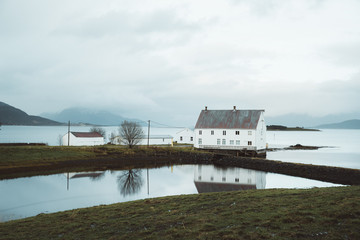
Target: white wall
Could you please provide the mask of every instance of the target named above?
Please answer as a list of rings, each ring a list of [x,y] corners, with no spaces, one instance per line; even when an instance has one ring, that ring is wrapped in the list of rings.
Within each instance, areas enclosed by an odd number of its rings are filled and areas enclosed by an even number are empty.
[[[70,146],[88,146],[103,145],[104,143],[104,138],[102,137],[82,138],[78,138],[74,136],[74,135],[70,133]],[[68,133],[66,133],[62,138],[62,145],[64,146],[68,146]]]
[[[243,149],[243,148],[252,149],[255,147],[255,139],[256,137],[255,130],[251,129],[195,129],[195,141],[194,146],[199,149],[200,145],[207,146],[211,146],[212,148]],[[252,145],[248,146],[248,142],[251,141]],[[239,135],[236,135],[236,131],[239,131]],[[218,144],[218,139],[220,139],[220,144]],[[201,144],[199,143],[199,139],[201,139]],[[223,134],[225,130],[226,135]],[[199,134],[201,130],[201,135]],[[213,135],[211,134],[213,130]],[[224,143],[223,139],[225,141],[225,145]]]
[[[265,149],[266,147],[266,124],[264,118],[264,113],[261,113],[261,114],[258,125],[257,124],[256,135],[256,143],[257,149]]]
[[[161,138],[161,137],[159,138],[150,138],[149,141],[149,145],[171,145],[172,147],[173,143],[173,138],[165,138],[167,137]],[[147,145],[148,139],[146,138],[142,139],[141,139],[140,143],[137,145]]]
[[[149,145],[173,145],[173,138],[168,136],[163,136],[165,137],[150,137],[149,141]],[[121,141],[119,136],[117,137],[116,137],[112,143],[118,145],[123,145],[125,144]],[[148,139],[146,138],[142,138],[144,139],[141,139],[138,145],[147,145],[148,141]]]
[[[189,144],[194,144],[194,139],[195,139],[194,135],[194,131],[190,129],[186,128],[176,133],[176,136],[174,140],[178,143]]]

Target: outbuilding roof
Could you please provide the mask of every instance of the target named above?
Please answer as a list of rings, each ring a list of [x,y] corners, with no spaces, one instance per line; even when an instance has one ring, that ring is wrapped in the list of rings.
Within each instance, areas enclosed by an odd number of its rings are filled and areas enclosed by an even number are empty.
[[[211,128],[234,129],[256,129],[262,112],[265,110],[236,110],[235,108],[232,110],[207,110],[207,108],[204,110],[202,110],[197,121],[195,128]]]
[[[100,133],[96,132],[71,132],[75,137],[82,138],[96,138],[103,137]]]

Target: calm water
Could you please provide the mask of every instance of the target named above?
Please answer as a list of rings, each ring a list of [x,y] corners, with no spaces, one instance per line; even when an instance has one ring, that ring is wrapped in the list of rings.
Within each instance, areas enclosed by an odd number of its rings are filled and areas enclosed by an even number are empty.
[[[270,147],[284,147],[298,143],[303,145],[322,146],[328,146],[317,150],[299,150],[285,151],[267,152],[267,158],[273,160],[277,160],[289,162],[305,163],[309,164],[333,166],[351,168],[360,169],[360,130],[323,130],[319,132],[285,132],[267,131],[267,139]]]
[[[70,173],[5,180],[0,181],[0,222],[32,216],[42,213],[48,213],[78,208],[136,200],[155,197],[216,191],[279,188],[304,188],[337,186],[333,184],[312,180],[239,168],[220,169],[207,165],[184,165],[180,166],[166,167],[154,169],[137,169],[122,171],[110,171],[90,173]]]

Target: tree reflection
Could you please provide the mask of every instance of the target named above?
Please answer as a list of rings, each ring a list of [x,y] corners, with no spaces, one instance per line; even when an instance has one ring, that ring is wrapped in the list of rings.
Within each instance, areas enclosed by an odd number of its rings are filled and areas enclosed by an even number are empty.
[[[126,171],[122,171],[118,177],[117,178],[117,183],[121,194],[125,197],[125,196],[134,194],[138,192],[141,188],[143,184],[142,175],[142,171],[139,169],[133,169]]]

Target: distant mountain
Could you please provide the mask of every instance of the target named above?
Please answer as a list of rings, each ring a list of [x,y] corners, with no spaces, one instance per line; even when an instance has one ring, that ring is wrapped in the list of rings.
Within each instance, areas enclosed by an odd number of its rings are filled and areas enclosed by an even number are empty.
[[[333,114],[320,117],[311,116],[306,114],[288,114],[277,116],[265,116],[265,120],[267,125],[282,125],[292,127],[318,128],[317,125],[329,124],[341,122],[350,119],[360,119],[360,112],[356,113],[338,114]]]
[[[349,120],[338,123],[326,124],[321,125],[317,126],[317,128],[324,129],[360,129],[360,120],[358,119],[352,119],[354,120]]]
[[[37,126],[41,126],[46,125],[44,126],[63,125],[60,123],[52,120],[37,116],[33,116],[29,115],[23,111],[7,104],[3,102],[0,102],[0,123],[4,125],[24,125]]]
[[[116,126],[120,125],[122,121],[126,120],[131,121],[142,122],[141,120],[133,119],[126,118],[119,115],[114,114],[110,112],[102,110],[95,110],[84,108],[69,108],[57,113],[44,113],[40,115],[60,122],[66,122],[70,121],[73,123],[84,123],[98,125],[109,125]]]

